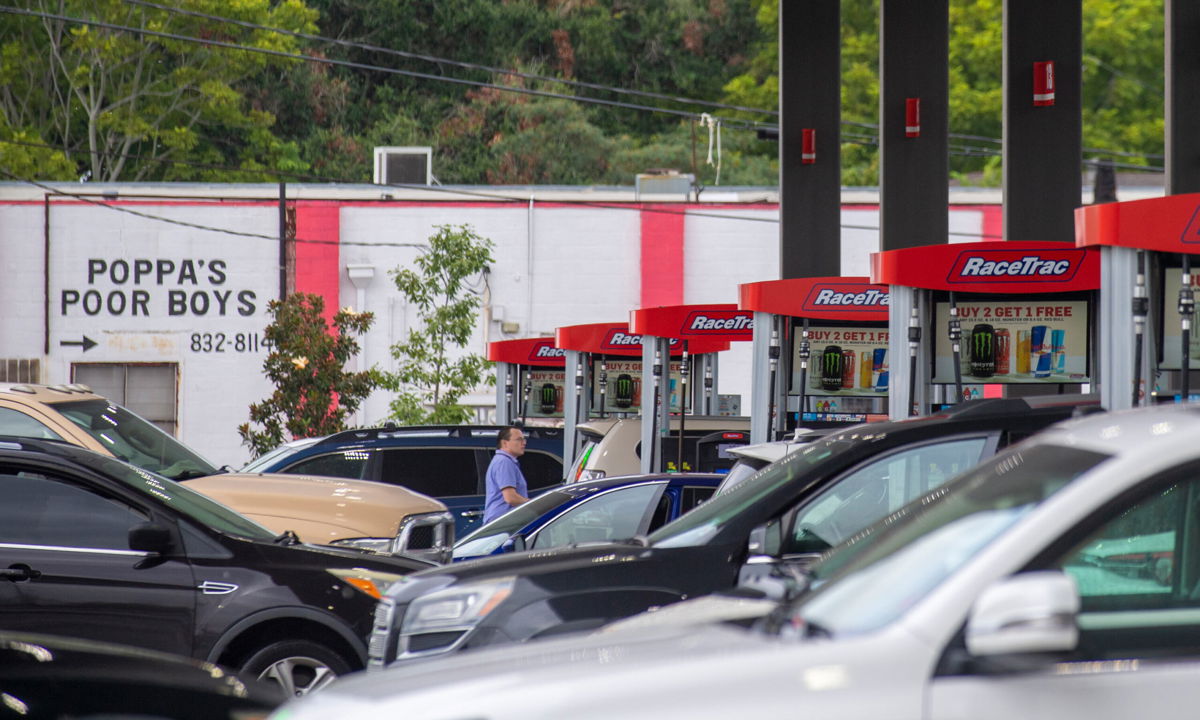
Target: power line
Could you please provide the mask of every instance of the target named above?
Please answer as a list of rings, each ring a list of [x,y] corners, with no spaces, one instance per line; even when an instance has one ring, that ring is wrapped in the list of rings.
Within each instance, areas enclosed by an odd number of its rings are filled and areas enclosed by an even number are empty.
[[[281,34],[312,41],[377,52],[444,65],[449,65],[565,85],[664,100],[672,102],[761,114],[778,117],[778,110],[728,104],[710,101],[559,78],[455,60],[441,57],[398,50],[370,44],[316,35],[267,26],[227,17],[167,6],[147,0],[126,0],[127,3],[149,7],[175,14],[182,14],[253,29]],[[1090,148],[1083,148],[1083,152],[1121,157],[1144,157],[1148,159],[1165,159],[1165,155]],[[946,133],[950,139],[969,140],[999,144],[1003,142],[1000,138],[959,133]],[[866,128],[878,132],[878,124],[842,120],[841,124]],[[1091,56],[1084,56],[1114,73],[1127,76],[1129,75]]]
[[[312,56],[244,45],[220,40],[199,38],[190,36],[127,26],[97,20],[85,19],[0,5],[0,12],[60,21],[201,45],[212,46],[288,59],[412,77],[543,97],[568,100],[641,111],[661,113],[691,119],[699,118],[698,113],[598,98],[569,95],[534,89],[485,82],[335,59]],[[722,125],[733,129],[756,130],[760,127],[771,127],[760,123],[721,118]]]
[[[199,44],[268,55],[290,59],[400,75],[552,98],[561,99],[641,111],[656,112],[691,119],[700,117],[696,113],[652,106],[510,86],[342,60],[291,53],[212,39],[207,39],[126,26],[105,22],[5,6],[0,6],[0,12],[62,21]],[[778,126],[765,123],[719,118],[721,124],[732,129],[778,131]],[[208,14],[179,10],[184,13],[273,32],[297,34],[289,31]],[[298,33],[299,37],[404,55],[403,51]],[[1106,155],[1163,159],[1164,155],[1084,148],[1085,152]],[[996,144],[1003,141],[997,138],[948,132],[948,138],[974,140]],[[877,145],[878,124],[842,120],[843,125],[857,126],[875,131],[874,141],[862,144]],[[733,109],[766,114],[779,114],[769,109],[729,106]],[[471,66],[473,64],[428,56],[422,56],[431,61]],[[144,0],[126,0],[130,2],[171,11],[175,10]],[[523,77],[527,75],[516,71],[478,66],[504,74]],[[708,105],[708,101],[661,96],[675,101]],[[624,89],[588,83],[582,84],[618,93]],[[973,149],[959,154],[966,157],[979,157]],[[1120,167],[1134,170],[1144,167],[1129,163]],[[646,92],[630,90],[634,95]],[[557,82],[553,77],[544,79]]]
[[[145,0],[126,0],[126,4],[134,4],[153,8],[174,14],[182,14],[290,36],[296,38],[382,53],[410,59],[415,59],[442,65],[447,65],[528,79],[555,83],[573,87],[577,87],[662,100],[679,103],[778,116],[778,111],[723,103],[587,82],[553,77],[405,51],[359,42],[327,37],[267,26],[227,17],[167,6]]]

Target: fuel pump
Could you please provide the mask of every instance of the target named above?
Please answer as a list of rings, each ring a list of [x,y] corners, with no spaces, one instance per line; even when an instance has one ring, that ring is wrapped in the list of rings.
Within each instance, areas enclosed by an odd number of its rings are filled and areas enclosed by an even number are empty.
[[[1132,314],[1134,323],[1135,343],[1133,360],[1134,364],[1132,398],[1132,406],[1136,407],[1142,404],[1141,380],[1142,374],[1142,359],[1146,322],[1149,311],[1149,300],[1146,287],[1145,252],[1141,249],[1137,253],[1137,267],[1132,304]]]
[[[601,359],[600,370],[598,382],[599,386],[600,400],[599,404],[600,408],[599,415],[601,418],[605,417],[605,413],[607,380],[607,360]]]
[[[909,375],[909,416],[916,415],[916,392],[918,357],[918,351],[920,346],[921,332],[919,313],[919,304],[915,301],[910,312],[908,332],[910,362]]]
[[[777,410],[776,386],[780,354],[780,342],[778,326],[773,319],[769,349],[769,384],[768,425],[772,432],[772,440],[777,423],[776,419]]]
[[[799,390],[799,407],[802,413],[805,406],[806,396],[806,392],[808,381],[807,377],[808,365],[811,354],[811,349],[809,323],[809,318],[803,318],[797,357],[800,365]]]
[[[949,291],[949,309],[948,338],[951,344],[955,382],[955,401],[957,402],[963,398],[961,363],[961,339],[962,333],[955,292]]]
[[[1190,362],[1190,337],[1194,308],[1194,292],[1191,286],[1190,256],[1185,252],[1182,257],[1182,284],[1179,292],[1178,307],[1181,324],[1181,400],[1186,402],[1190,394],[1189,378]]]

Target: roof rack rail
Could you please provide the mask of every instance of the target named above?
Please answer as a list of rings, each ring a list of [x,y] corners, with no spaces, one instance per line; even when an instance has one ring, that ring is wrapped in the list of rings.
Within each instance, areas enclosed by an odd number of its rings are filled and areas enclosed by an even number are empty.
[[[317,442],[322,445],[377,439],[381,437],[411,435],[419,434],[440,437],[453,437],[466,438],[489,435],[493,436],[506,426],[502,425],[426,425],[404,426],[398,425],[388,420],[382,427],[352,429],[333,434]],[[548,438],[557,438],[562,436],[563,430],[559,428],[536,426],[528,426],[522,428],[527,435]]]

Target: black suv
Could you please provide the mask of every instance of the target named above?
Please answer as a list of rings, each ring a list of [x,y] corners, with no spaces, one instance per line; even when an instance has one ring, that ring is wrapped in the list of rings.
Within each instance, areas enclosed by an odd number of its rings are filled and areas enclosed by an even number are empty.
[[[455,537],[464,537],[481,524],[484,504],[484,477],[492,456],[497,448],[497,435],[502,426],[388,426],[351,430],[316,439],[303,439],[284,444],[245,466],[241,472],[305,474],[368,480],[403,486],[442,501],[455,518]],[[530,492],[536,492],[561,482],[564,476],[562,459],[564,431],[560,428],[528,426],[522,428],[528,440],[520,464]]]
[[[858,425],[818,438],[646,537],[629,543],[581,546],[500,556],[419,572],[392,586],[376,612],[368,669],[459,650],[592,629],[610,621],[687,598],[735,588],[741,575],[775,570],[785,578],[796,564],[805,565],[821,553],[1012,443],[1077,413],[1100,410],[1096,396],[1058,396],[969,401],[943,413],[914,419]]]
[[[376,556],[356,551],[301,545],[292,533],[276,534],[185,486],[118,460],[61,442],[0,437],[0,630],[62,635],[170,652],[220,664],[249,677],[277,681],[288,695],[303,693],[365,664],[365,642],[376,600],[389,583],[432,564],[413,558]]]

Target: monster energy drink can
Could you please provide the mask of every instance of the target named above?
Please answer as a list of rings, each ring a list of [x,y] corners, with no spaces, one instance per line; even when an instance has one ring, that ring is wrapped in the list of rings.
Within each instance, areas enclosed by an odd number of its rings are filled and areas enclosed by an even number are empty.
[[[841,347],[836,345],[830,345],[825,347],[821,357],[821,368],[822,388],[827,391],[836,391],[841,389],[843,380],[843,352]]]
[[[992,324],[975,324],[971,333],[971,349],[970,374],[975,377],[985,378],[993,376],[995,372],[995,332]]]

